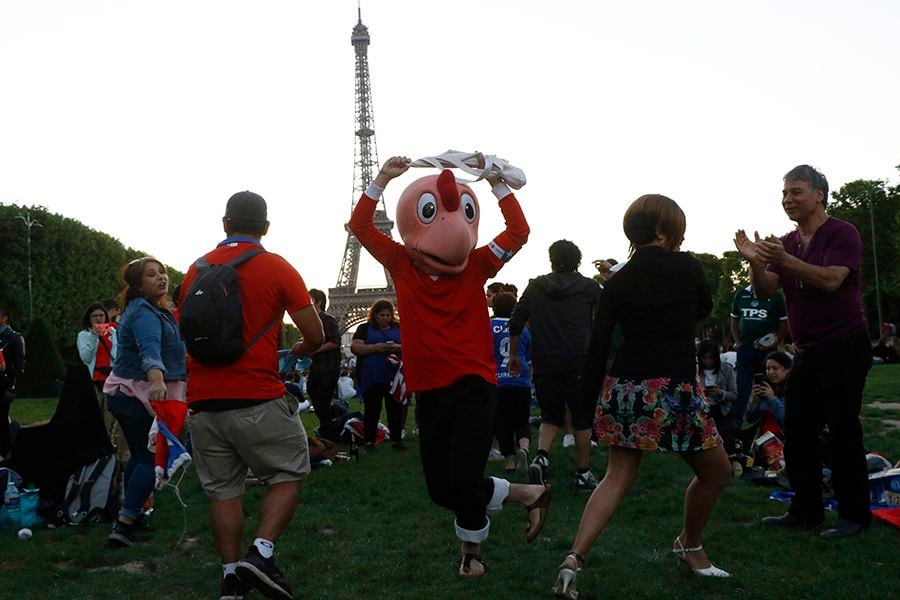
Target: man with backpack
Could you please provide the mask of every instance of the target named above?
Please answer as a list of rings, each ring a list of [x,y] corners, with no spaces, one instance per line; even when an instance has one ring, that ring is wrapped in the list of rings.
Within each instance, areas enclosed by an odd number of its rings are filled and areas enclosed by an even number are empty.
[[[288,526],[298,503],[301,483],[310,470],[307,437],[297,413],[297,401],[287,394],[279,374],[277,352],[283,314],[287,312],[304,337],[291,349],[294,354],[311,355],[323,344],[323,328],[303,279],[283,257],[264,251],[259,240],[269,229],[265,199],[246,190],[229,198],[223,222],[227,238],[188,269],[178,295],[182,332],[189,353],[187,395],[194,461],[203,488],[210,500],[210,517],[215,543],[224,564],[220,598],[243,598],[253,586],[269,598],[294,598],[273,557],[275,542]],[[244,521],[242,495],[248,469],[268,487],[260,505],[258,530],[247,554],[241,556]]]

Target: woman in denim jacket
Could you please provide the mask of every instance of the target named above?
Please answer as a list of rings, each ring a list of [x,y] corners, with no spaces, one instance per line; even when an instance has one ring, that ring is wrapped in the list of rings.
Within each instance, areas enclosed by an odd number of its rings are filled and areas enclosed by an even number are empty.
[[[167,310],[168,278],[164,265],[151,256],[131,261],[121,274],[126,287],[120,295],[120,303],[125,307],[117,331],[118,345],[112,371],[104,386],[104,393],[109,396],[108,409],[118,421],[125,435],[131,454],[125,469],[125,496],[123,505],[108,541],[109,545],[119,547],[132,546],[134,524],[155,485],[154,456],[147,448],[149,433],[155,414],[149,402],[163,399],[184,401],[186,372],[185,346],[180,337],[178,325],[173,315]]]

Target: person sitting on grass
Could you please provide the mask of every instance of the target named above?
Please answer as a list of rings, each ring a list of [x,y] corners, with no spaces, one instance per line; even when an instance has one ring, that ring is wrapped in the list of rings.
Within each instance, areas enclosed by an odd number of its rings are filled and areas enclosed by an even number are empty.
[[[891,364],[900,362],[900,345],[896,333],[896,326],[891,323],[882,323],[881,336],[873,349],[873,356],[881,362],[887,364]]]
[[[734,432],[728,430],[726,419],[737,396],[736,374],[730,364],[722,362],[718,346],[714,341],[707,339],[699,344],[697,354],[700,381],[710,406],[710,414],[713,418],[720,433],[725,439],[727,448],[731,445],[729,442]]]
[[[766,372],[766,379],[753,385],[749,402],[744,415],[745,428],[758,425],[757,436],[765,432],[770,432],[778,438],[783,440],[784,418],[785,405],[784,400],[784,391],[792,365],[792,359],[787,353],[778,351],[769,354],[765,360]]]

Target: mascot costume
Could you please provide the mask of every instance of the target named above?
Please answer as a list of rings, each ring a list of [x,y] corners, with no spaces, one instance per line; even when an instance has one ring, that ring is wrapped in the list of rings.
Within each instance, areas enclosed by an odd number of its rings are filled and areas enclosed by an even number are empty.
[[[525,243],[530,230],[518,203],[507,184],[521,188],[525,175],[497,157],[449,152],[440,156],[412,162],[406,156],[389,158],[360,199],[347,226],[362,244],[391,274],[395,286],[399,312],[402,317],[404,369],[408,391],[417,393],[421,458],[427,487],[431,501],[454,512],[456,534],[463,544],[459,575],[474,578],[486,572],[479,545],[489,536],[490,523],[486,513],[499,511],[506,501],[524,505],[528,514],[527,541],[533,541],[543,525],[549,504],[550,486],[513,484],[503,479],[483,476],[491,444],[493,415],[496,401],[496,368],[484,286]],[[507,227],[486,246],[476,247],[480,208],[475,193],[448,170],[413,181],[403,192],[398,202],[396,220],[403,245],[380,232],[372,222],[377,203],[389,181],[407,171],[410,166],[455,166],[469,172],[476,172],[491,184]]]

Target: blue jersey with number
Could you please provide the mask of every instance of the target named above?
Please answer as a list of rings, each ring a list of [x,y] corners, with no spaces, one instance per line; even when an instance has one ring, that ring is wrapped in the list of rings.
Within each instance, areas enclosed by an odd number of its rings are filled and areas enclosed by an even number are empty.
[[[497,368],[498,387],[531,387],[531,336],[527,327],[523,329],[519,339],[518,348],[518,353],[521,365],[521,373],[517,378],[511,375],[508,368],[509,360],[510,337],[508,324],[509,318],[491,318],[491,325],[494,347],[494,356]]]

